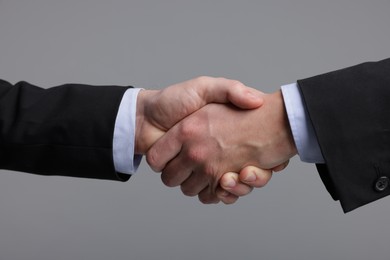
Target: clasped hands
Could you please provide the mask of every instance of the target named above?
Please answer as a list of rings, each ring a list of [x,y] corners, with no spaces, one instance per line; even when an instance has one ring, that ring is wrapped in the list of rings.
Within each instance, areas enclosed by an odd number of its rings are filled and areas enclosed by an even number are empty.
[[[162,90],[144,90],[139,93],[137,100],[136,131],[135,138],[135,153],[146,155],[147,162],[154,171],[160,172],[163,183],[169,187],[180,186],[183,193],[189,196],[198,196],[200,201],[204,203],[217,203],[221,201],[227,204],[233,203],[241,196],[248,194],[255,187],[263,187],[270,179],[273,172],[282,170],[287,166],[289,159],[297,153],[285,110],[282,96],[280,91],[268,95],[248,87],[237,81],[222,78],[200,77],[185,82],[173,85]]]

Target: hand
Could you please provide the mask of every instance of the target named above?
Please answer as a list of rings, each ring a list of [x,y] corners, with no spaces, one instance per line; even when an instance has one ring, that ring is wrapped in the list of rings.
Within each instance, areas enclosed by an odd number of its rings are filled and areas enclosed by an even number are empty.
[[[272,176],[273,172],[281,171],[288,166],[289,161],[288,161],[276,167],[271,170],[266,170],[262,169],[252,166],[248,166],[244,168],[238,173],[231,172],[223,174],[219,182],[219,186],[216,191],[216,195],[220,201],[226,204],[231,204],[236,202],[238,198],[249,194],[254,188],[260,188],[266,185],[270,180]]]
[[[262,93],[254,89],[245,86],[238,81],[221,78],[201,77],[170,86],[160,91],[146,90],[140,92],[137,101],[136,129],[135,140],[136,140],[135,149],[135,154],[145,154],[154,142],[164,134],[169,129],[181,120],[209,103],[231,103],[240,108],[245,109],[252,109],[260,107],[263,102]]]
[[[215,192],[222,174],[228,172],[238,172],[243,168],[250,165],[265,169],[271,169],[284,163],[297,153],[284,107],[283,100],[280,91],[273,94],[264,96],[264,105],[260,108],[249,110],[239,110],[231,106],[211,104],[197,111],[177,124],[153,145],[147,154],[148,163],[156,170],[162,170],[162,180],[168,186],[175,186],[180,185],[184,194],[191,196],[199,195],[199,199],[205,203],[211,203],[219,201]]]
[[[149,147],[169,129],[179,121],[209,103],[213,102],[226,103],[230,102],[239,107],[245,109],[252,109],[261,106],[263,102],[262,93],[256,90],[246,87],[241,83],[237,81],[220,78],[201,77],[174,85],[160,91],[141,91],[138,96],[137,103],[136,139],[135,154],[145,154]],[[240,189],[252,189],[245,184],[240,184]],[[229,199],[231,200],[239,198],[231,193]],[[245,194],[240,193],[242,197]]]

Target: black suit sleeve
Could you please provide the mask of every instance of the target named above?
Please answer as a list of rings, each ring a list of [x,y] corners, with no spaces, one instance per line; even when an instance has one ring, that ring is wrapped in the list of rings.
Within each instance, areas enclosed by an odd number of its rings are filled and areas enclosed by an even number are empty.
[[[118,109],[123,95],[127,88],[115,86],[94,86],[75,84],[69,84],[47,89],[43,89],[25,82],[20,82],[14,85],[0,79],[0,168],[45,175],[58,175],[102,179],[119,180],[123,181],[128,180],[130,176],[115,172],[112,152],[113,130]]]
[[[390,58],[382,61],[366,63],[303,80],[297,81],[318,139],[325,162],[325,164],[317,165],[321,178],[334,199],[340,201],[345,212],[349,211],[390,194],[390,190],[385,179],[390,178]],[[377,184],[381,185],[378,190]]]

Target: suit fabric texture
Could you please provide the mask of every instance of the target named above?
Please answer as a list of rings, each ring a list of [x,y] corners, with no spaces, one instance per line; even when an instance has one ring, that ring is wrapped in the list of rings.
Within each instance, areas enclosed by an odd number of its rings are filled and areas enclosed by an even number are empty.
[[[47,89],[43,89],[25,82],[20,82],[14,85],[0,79],[0,168],[46,175],[57,175],[126,181],[131,176],[116,172],[114,167],[112,150],[113,134],[117,112],[124,93],[128,87],[110,86],[93,86],[77,84],[68,84]]]
[[[326,164],[318,164],[317,168],[327,189],[335,200],[339,200],[345,212],[349,211],[390,194],[390,189],[387,181],[390,176],[390,58],[377,62],[369,62],[329,73],[298,81],[299,86],[311,121],[314,128]],[[385,179],[382,183],[377,181]],[[378,182],[381,186],[377,189]]]

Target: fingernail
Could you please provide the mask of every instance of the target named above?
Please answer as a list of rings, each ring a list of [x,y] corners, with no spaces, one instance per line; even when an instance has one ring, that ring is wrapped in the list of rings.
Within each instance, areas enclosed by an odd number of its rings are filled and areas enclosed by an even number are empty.
[[[227,187],[232,188],[237,185],[236,184],[236,183],[234,179],[230,178],[227,179],[223,181],[223,186]]]
[[[252,182],[256,180],[256,176],[255,173],[252,172],[248,174],[244,180],[244,181],[248,182]]]

